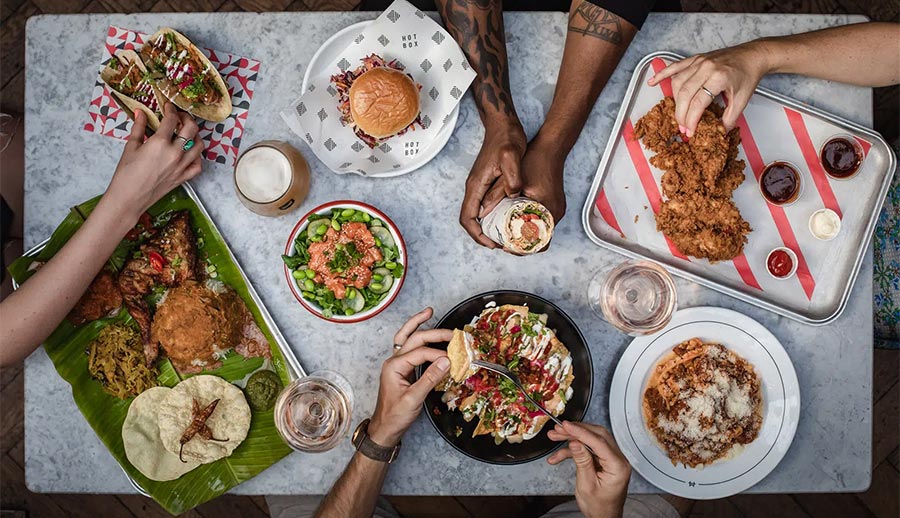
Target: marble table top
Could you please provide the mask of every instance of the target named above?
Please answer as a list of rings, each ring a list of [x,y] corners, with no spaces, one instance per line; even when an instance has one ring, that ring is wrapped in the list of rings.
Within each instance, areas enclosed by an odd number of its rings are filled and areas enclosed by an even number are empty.
[[[593,272],[622,258],[589,242],[578,218],[633,69],[642,56],[663,49],[691,55],[763,36],[790,33],[861,21],[863,17],[802,15],[653,14],[630,47],[593,110],[582,135],[565,165],[569,213],[558,227],[551,252],[523,259],[478,247],[456,222],[464,181],[482,142],[483,128],[470,95],[463,99],[456,131],[443,151],[426,167],[403,177],[376,180],[330,173],[277,115],[298,95],[304,69],[318,46],[343,26],[375,17],[377,13],[346,13],[85,15],[32,17],[27,25],[25,229],[27,247],[47,238],[71,206],[104,191],[124,144],[82,130],[108,24],[149,32],[160,26],[176,26],[204,45],[260,59],[262,66],[244,136],[244,146],[266,138],[290,141],[311,160],[312,188],[300,211],[275,220],[257,216],[242,208],[233,191],[230,167],[210,163],[193,185],[308,373],[323,368],[337,370],[349,379],[355,392],[354,425],[374,410],[380,363],[391,351],[391,335],[408,316],[430,304],[439,316],[467,296],[501,288],[528,290],[554,301],[575,320],[585,334],[593,354],[595,391],[586,420],[609,425],[607,397],[613,369],[630,339],[591,314],[585,289]],[[796,367],[804,404],[796,437],[784,460],[752,492],[860,491],[868,487],[871,478],[872,268],[870,251],[843,316],[827,327],[808,327],[685,281],[677,281],[681,306],[712,305],[732,308],[759,320],[782,341]],[[410,252],[409,278],[394,304],[373,320],[353,325],[336,325],[319,320],[298,305],[286,285],[279,255],[296,220],[312,206],[343,197],[375,204],[399,225]],[[25,443],[27,486],[35,492],[133,493],[134,489],[76,408],[69,387],[58,375],[42,349],[26,360]],[[572,494],[575,468],[570,462],[554,468],[542,460],[515,467],[490,466],[462,456],[443,441],[423,416],[409,429],[399,461],[392,466],[384,487],[384,493],[447,495]],[[551,101],[566,30],[565,13],[510,13],[505,15],[514,99],[529,136],[537,131]],[[242,494],[321,494],[327,491],[353,452],[348,440],[323,455],[294,454],[233,491]],[[862,124],[872,125],[872,90],[794,77],[769,77],[763,85]],[[629,490],[650,493],[656,489],[635,473]]]

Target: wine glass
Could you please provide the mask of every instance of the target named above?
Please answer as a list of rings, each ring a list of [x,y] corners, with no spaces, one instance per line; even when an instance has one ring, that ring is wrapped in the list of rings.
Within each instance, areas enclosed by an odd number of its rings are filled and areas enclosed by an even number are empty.
[[[588,293],[589,302],[594,313],[622,331],[632,336],[640,336],[658,332],[668,324],[677,306],[677,294],[674,282],[670,274],[656,263],[645,260],[628,260],[608,270],[602,270],[596,273],[589,284]]]
[[[292,382],[282,391],[275,404],[274,417],[277,430],[288,445],[295,450],[305,452],[322,452],[335,448],[349,431],[353,402],[353,393],[349,382],[338,373],[327,370],[320,370]]]

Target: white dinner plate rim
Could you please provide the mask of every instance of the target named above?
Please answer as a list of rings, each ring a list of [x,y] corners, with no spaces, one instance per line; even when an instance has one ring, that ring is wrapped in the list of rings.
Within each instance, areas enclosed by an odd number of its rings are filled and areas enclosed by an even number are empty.
[[[450,114],[450,118],[436,135],[434,140],[412,161],[406,165],[394,170],[378,173],[372,173],[365,175],[366,177],[381,178],[386,178],[398,176],[412,172],[424,166],[439,154],[443,149],[451,137],[456,126],[459,113],[459,105],[458,103]],[[353,24],[342,29],[330,37],[319,47],[310,60],[303,77],[301,92],[306,92],[311,74],[321,56],[327,48],[335,44],[341,39],[362,31],[365,27],[374,22],[374,20],[367,20]],[[333,171],[337,174],[359,173],[352,171],[341,172]]]
[[[658,333],[634,339],[622,355],[614,372],[609,397],[609,413],[613,433],[621,450],[636,471],[647,481],[662,490],[678,496],[694,499],[710,499],[723,498],[749,489],[769,475],[781,461],[791,445],[798,425],[801,401],[798,380],[791,360],[778,339],[759,322],[743,314],[723,308],[702,306],[677,311],[668,326]],[[780,375],[784,393],[784,412],[777,437],[762,459],[736,477],[714,484],[693,484],[689,482],[676,480],[656,467],[646,458],[631,435],[627,419],[625,395],[633,367],[650,346],[669,331],[691,324],[701,324],[705,321],[723,324],[740,329],[754,339],[771,358]],[[740,455],[732,459],[719,462],[739,462]],[[645,426],[643,420],[630,426]],[[645,379],[646,372],[640,374]]]

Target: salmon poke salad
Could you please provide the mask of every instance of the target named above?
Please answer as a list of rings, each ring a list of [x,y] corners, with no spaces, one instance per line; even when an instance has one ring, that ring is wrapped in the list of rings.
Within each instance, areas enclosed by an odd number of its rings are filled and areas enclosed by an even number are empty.
[[[318,207],[301,219],[290,236],[283,257],[286,277],[296,298],[306,309],[327,320],[346,323],[361,321],[372,317],[389,305],[400,289],[405,273],[406,250],[401,236],[392,221],[375,208],[358,202],[333,202]]]

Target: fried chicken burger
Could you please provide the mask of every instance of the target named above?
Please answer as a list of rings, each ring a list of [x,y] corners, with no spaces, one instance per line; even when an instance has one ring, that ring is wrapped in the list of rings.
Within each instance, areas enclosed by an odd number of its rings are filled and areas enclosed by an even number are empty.
[[[332,76],[331,80],[339,95],[339,107],[343,124],[351,127],[362,141],[371,148],[392,137],[402,135],[417,125],[421,126],[419,91],[421,86],[416,83],[409,74],[404,73],[401,66],[394,60],[386,63],[379,55],[374,54],[362,59],[362,65],[354,69]]]

